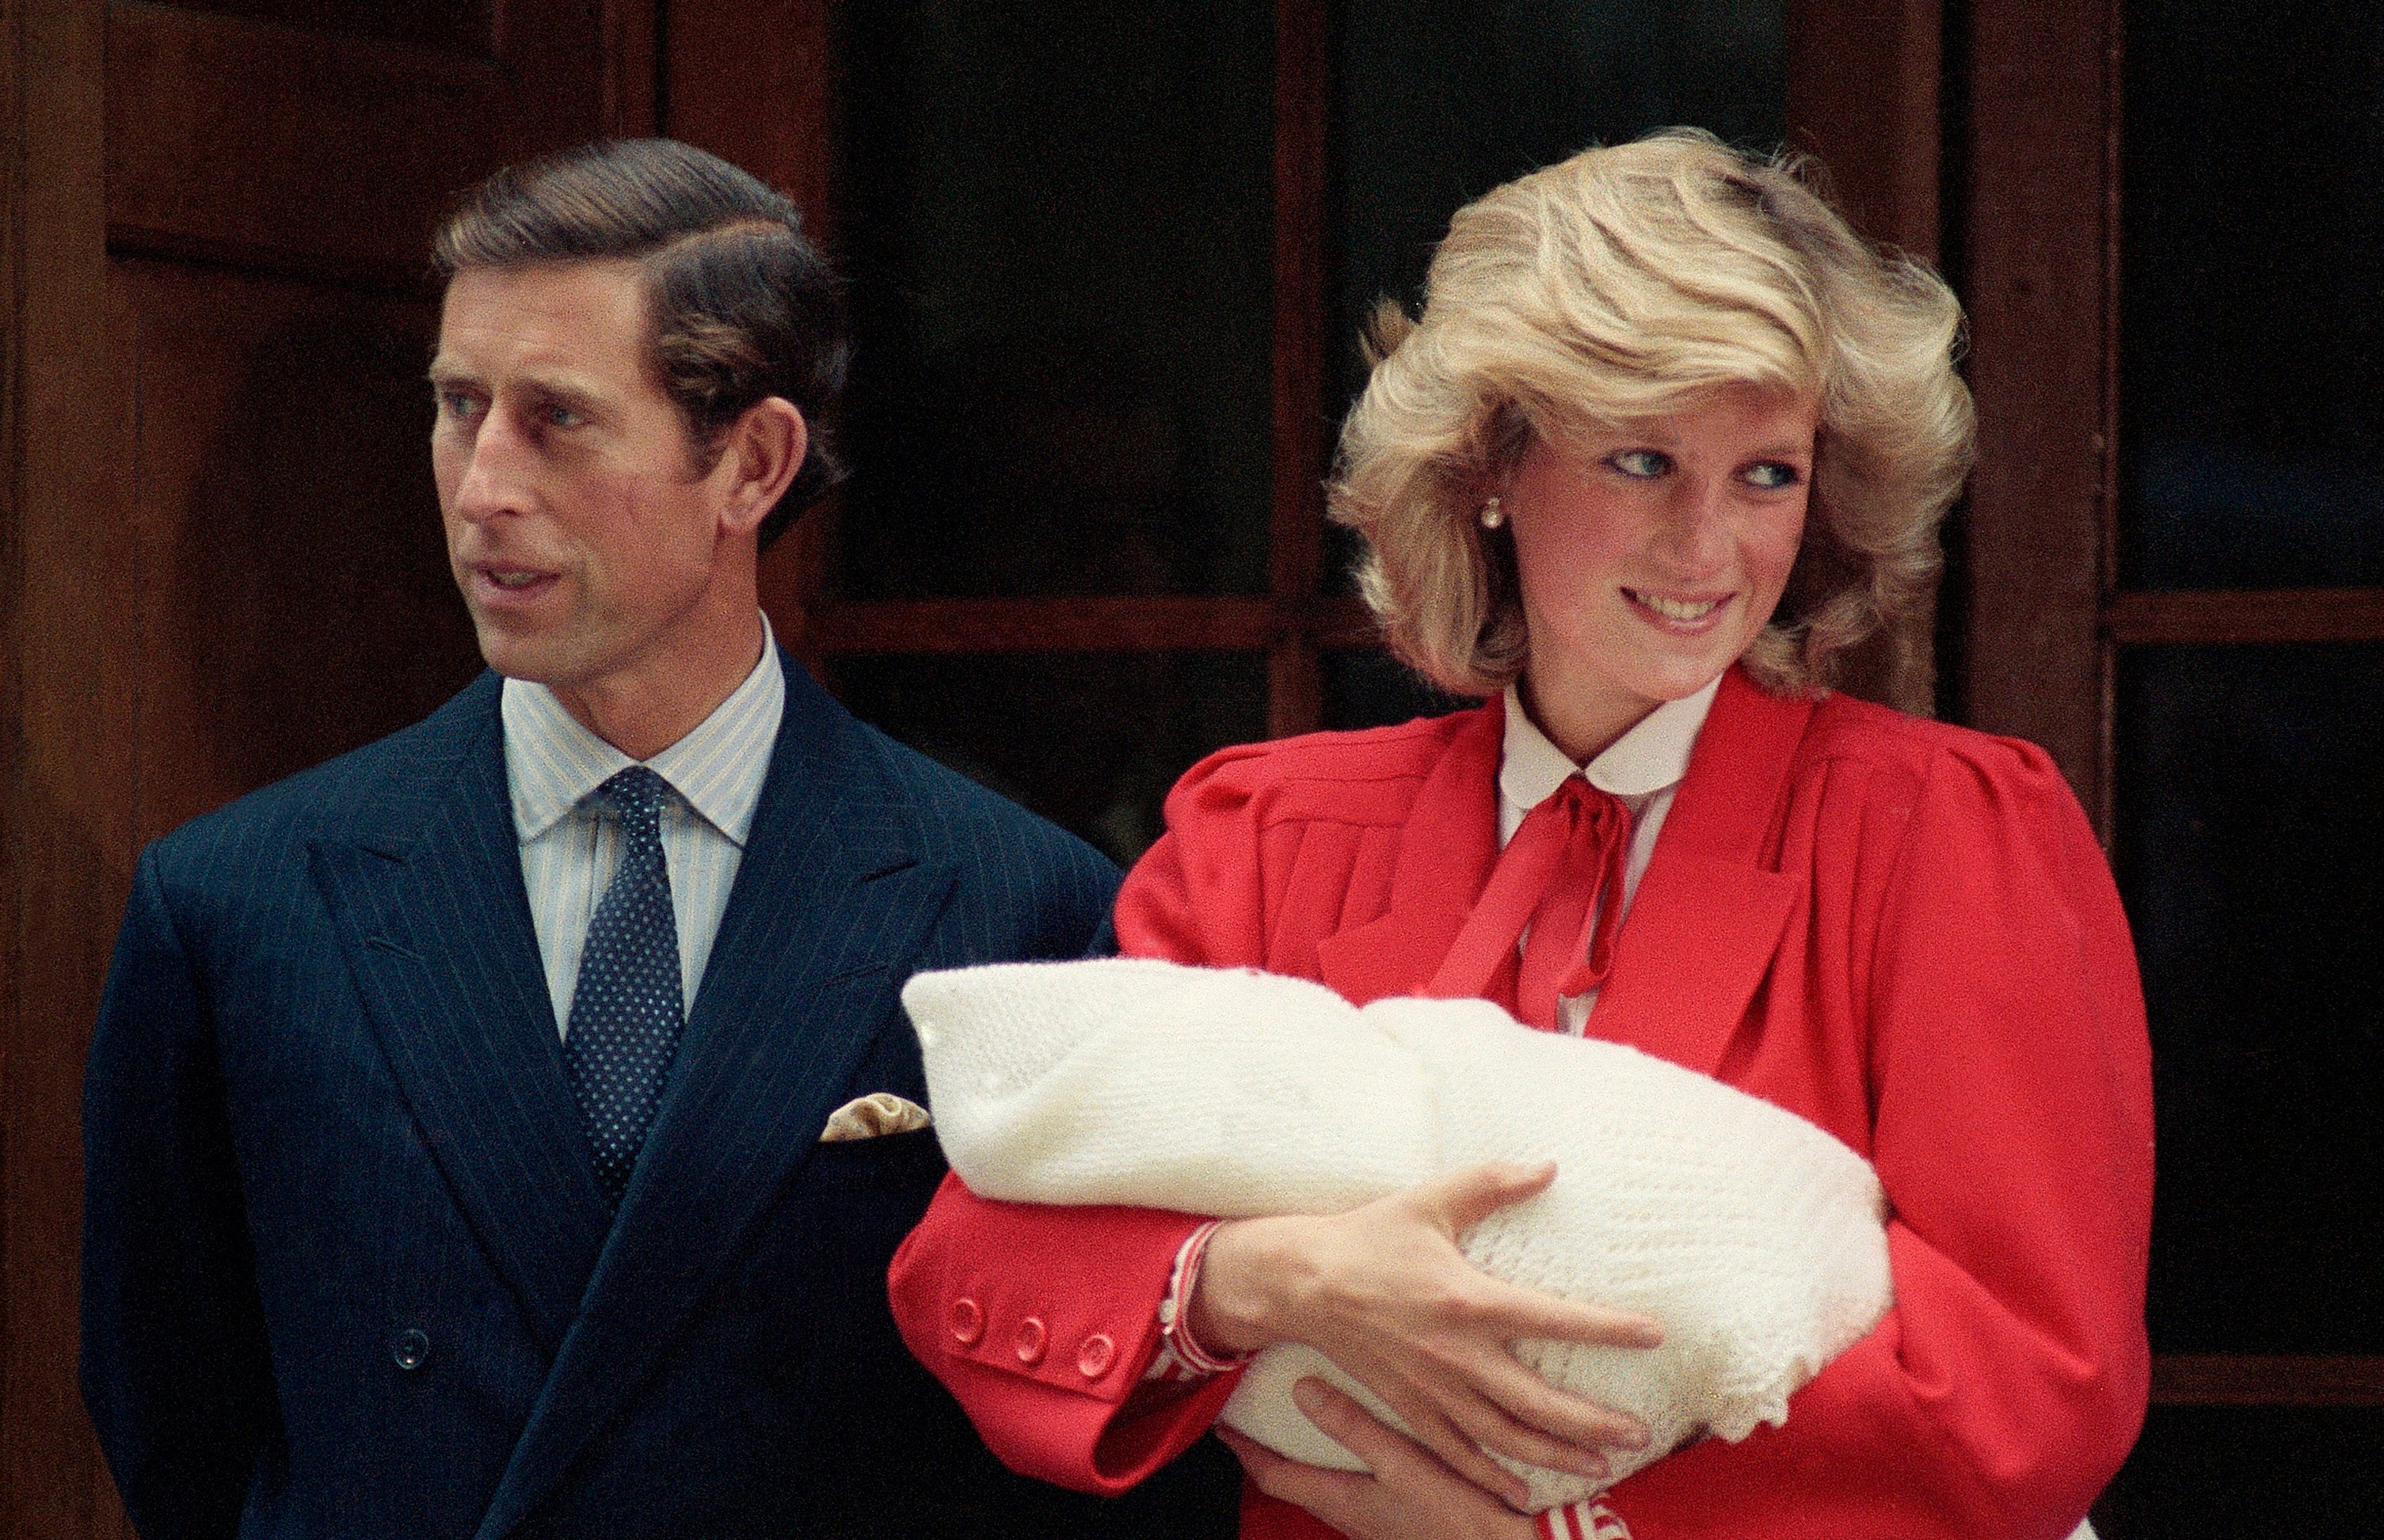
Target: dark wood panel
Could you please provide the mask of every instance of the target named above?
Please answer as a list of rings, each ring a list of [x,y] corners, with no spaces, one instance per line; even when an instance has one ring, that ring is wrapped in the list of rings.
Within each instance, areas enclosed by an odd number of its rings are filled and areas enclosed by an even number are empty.
[[[2114,593],[2104,606],[2104,624],[2110,640],[2118,645],[2313,643],[2384,640],[2384,588],[2329,588],[2318,589]]]
[[[2154,1404],[2250,1406],[2384,1406],[2384,1356],[2158,1355],[2154,1360],[2152,1398]]]
[[[1832,192],[1858,229],[1930,263],[1938,261],[1940,240],[1939,185],[1943,8],[1942,0],[1791,0],[1787,6],[1787,119],[1791,147],[1818,156],[1828,169]]]
[[[1157,650],[1257,650],[1275,647],[1287,637],[1300,636],[1318,648],[1371,645],[1376,636],[1371,618],[1359,601],[1347,598],[1294,599],[1156,597],[1021,599],[964,599],[826,603],[814,614],[813,634],[820,650],[828,655]]]
[[[642,130],[652,124],[652,14],[611,6],[591,38],[587,6],[552,0],[508,6],[500,55],[478,59],[375,39],[300,30],[130,0],[107,8],[106,184],[110,241],[121,252],[189,255],[270,271],[337,275],[379,284],[420,288],[428,281],[427,238],[452,195],[509,159],[615,132]]]
[[[1277,0],[1275,18],[1272,352],[1270,592],[1279,599],[1302,599],[1316,593],[1322,570],[1324,522],[1322,486],[1331,431],[1324,397],[1329,18],[1326,0]],[[1278,738],[1315,730],[1322,718],[1322,662],[1311,636],[1296,631],[1280,637],[1269,663],[1269,734]]]
[[[137,542],[123,509],[121,474],[130,458],[130,391],[108,351],[101,179],[104,19],[100,0],[60,0],[18,13],[16,69],[21,117],[8,126],[23,157],[16,306],[19,401],[9,449],[19,497],[8,537],[6,649],[13,674],[12,760],[4,809],[11,877],[8,946],[16,964],[7,1038],[0,1043],[0,1275],[6,1308],[0,1353],[0,1525],[10,1534],[74,1540],[121,1534],[121,1521],[80,1402],[76,1379],[80,1165],[78,1101],[82,1053],[132,861],[138,643],[125,595],[138,578]]]
[[[1858,230],[1933,265],[1940,258],[1941,89],[1943,20],[1942,0],[1792,0],[1787,6],[1787,117],[1789,146],[1818,157],[1827,170],[1830,189]],[[1933,601],[1849,655],[1840,684],[1849,693],[1923,715],[1933,710],[1935,689]]]
[[[740,8],[671,0],[664,7],[662,131],[720,155],[789,196],[801,210],[807,235],[834,258],[838,246],[838,208],[834,187],[836,105],[829,0],[766,0]],[[826,677],[819,640],[804,617],[824,593],[838,511],[834,499],[786,533],[765,556],[759,573],[761,598],[779,638],[817,676]]]
[[[390,3],[386,0],[169,0],[176,8],[242,18],[303,31],[393,42],[469,56],[493,56],[496,51],[494,0],[434,0],[430,3]]]
[[[154,262],[117,264],[110,285],[139,404],[131,503],[139,532],[141,648],[140,834],[151,838],[222,802],[420,719],[481,667],[468,621],[449,573],[428,459],[429,407],[421,374],[437,322],[428,301],[372,299],[337,289]]]
[[[2116,252],[2112,210],[2117,27],[2115,5],[2058,0],[2006,0],[1966,7],[1968,88],[1966,123],[1965,296],[1971,318],[1970,378],[1980,409],[1980,465],[1971,484],[1964,608],[1970,626],[1959,692],[1970,724],[2033,740],[2049,750],[2108,834],[2100,602],[2107,557],[2105,517],[2112,472],[2110,337]]]

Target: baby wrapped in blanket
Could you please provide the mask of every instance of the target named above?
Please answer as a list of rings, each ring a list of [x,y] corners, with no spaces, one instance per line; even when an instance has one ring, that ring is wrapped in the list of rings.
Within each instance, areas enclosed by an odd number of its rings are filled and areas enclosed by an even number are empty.
[[[1655,1350],[1522,1340],[1517,1356],[1556,1386],[1637,1417],[1652,1434],[1648,1449],[1607,1451],[1616,1482],[1702,1432],[1732,1440],[1787,1416],[1787,1398],[1877,1322],[1892,1300],[1882,1194],[1869,1165],[1826,1132],[1771,1104],[1625,1046],[1532,1030],[1484,1000],[1384,999],[1360,1009],[1322,985],[1286,977],[1135,959],[986,967],[914,976],[902,997],[921,1041],[935,1123],[950,1165],[978,1195],[1020,1202],[1142,1205],[1226,1218],[1343,1211],[1442,1176],[1493,1161],[1557,1162],[1558,1177],[1546,1192],[1488,1216],[1460,1241],[1471,1263],[1514,1284],[1655,1316],[1667,1331]],[[1291,1459],[1347,1470],[1364,1467],[1295,1409],[1289,1388],[1305,1374],[1328,1378],[1392,1426],[1403,1426],[1381,1401],[1312,1349],[1288,1343],[1259,1355],[1223,1413],[1224,1423]],[[1595,1485],[1577,1475],[1516,1464],[1538,1509],[1590,1496]]]

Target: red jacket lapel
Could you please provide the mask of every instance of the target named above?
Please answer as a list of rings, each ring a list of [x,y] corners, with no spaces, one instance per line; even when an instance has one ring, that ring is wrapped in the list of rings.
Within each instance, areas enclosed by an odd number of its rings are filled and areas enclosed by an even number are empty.
[[[1618,939],[1615,967],[1587,1026],[1592,1035],[1633,1045],[1703,1074],[1713,1073],[1766,971],[1800,893],[1796,881],[1757,866],[1812,706],[1810,698],[1780,699],[1764,693],[1733,666],[1724,679]]]
[[[1461,928],[1488,877],[1497,853],[1496,786],[1503,744],[1503,703],[1494,696],[1462,723],[1417,794],[1404,827],[1389,886],[1392,906],[1376,918],[1325,937],[1317,946],[1320,978],[1343,996],[1360,1005],[1383,997],[1421,993]]]

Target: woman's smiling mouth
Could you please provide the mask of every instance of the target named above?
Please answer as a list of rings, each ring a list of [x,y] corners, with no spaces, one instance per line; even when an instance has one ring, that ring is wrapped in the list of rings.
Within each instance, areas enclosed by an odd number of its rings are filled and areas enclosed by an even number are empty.
[[[1669,622],[1688,625],[1705,620],[1727,601],[1727,596],[1695,600],[1680,599],[1627,588],[1621,590],[1627,598]]]

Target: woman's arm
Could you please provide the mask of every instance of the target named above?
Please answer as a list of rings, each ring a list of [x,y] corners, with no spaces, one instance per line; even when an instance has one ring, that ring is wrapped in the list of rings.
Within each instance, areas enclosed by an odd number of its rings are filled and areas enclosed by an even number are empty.
[[[1187,1216],[1119,1208],[1049,1208],[984,1201],[950,1178],[896,1259],[888,1284],[895,1317],[913,1352],[956,1394],[994,1451],[1015,1470],[1086,1490],[1122,1491],[1199,1436],[1233,1389],[1230,1376],[1173,1398],[1142,1391],[1139,1378],[1159,1347],[1159,1310],[1177,1252],[1199,1221]],[[1546,1178],[1476,1173],[1347,1215],[1225,1227],[1211,1247],[1194,1307],[1206,1312],[1226,1289],[1230,1313],[1207,1322],[1214,1349],[1305,1339],[1338,1360],[1439,1440],[1434,1447],[1499,1490],[1521,1488],[1456,1429],[1466,1428],[1502,1451],[1559,1469],[1593,1465],[1595,1452],[1558,1440],[1624,1442],[1636,1435],[1625,1419],[1553,1390],[1515,1362],[1505,1345],[1521,1335],[1628,1343],[1648,1339],[1652,1324],[1500,1285],[1465,1263],[1450,1238],[1470,1216],[1535,1192]],[[1266,832],[1242,769],[1251,751],[1227,751],[1191,771],[1169,800],[1170,831],[1128,877],[1115,914],[1123,951],[1196,965],[1260,967],[1266,961],[1268,917],[1260,881]],[[1087,1375],[1074,1356],[1086,1350],[1103,1372]],[[1387,1314],[1368,1304],[1388,1298],[1404,1307]]]
[[[2054,1540],[2067,1534],[2121,1462],[2141,1424],[2150,1376],[2142,1312],[2153,1169],[2149,1056],[2133,949],[2105,861],[2064,782],[2038,750],[1983,743],[1935,757],[1898,849],[1846,886],[1855,915],[1876,915],[1875,938],[1856,1001],[1874,1115],[1872,1157],[1892,1205],[1889,1236],[1896,1303],[1881,1325],[1792,1399],[1789,1421],[1734,1446],[1709,1441],[1661,1461],[1619,1486],[1610,1500],[1638,1540],[1773,1536]]]

